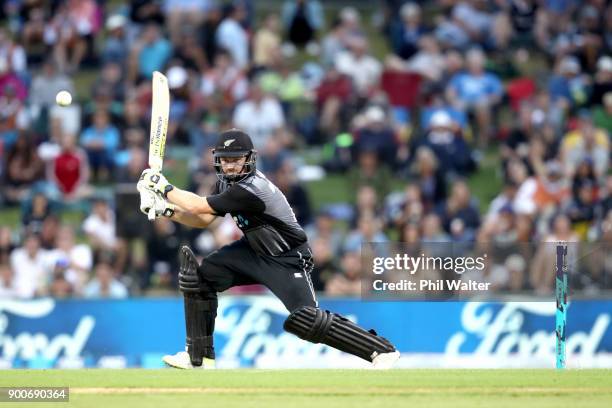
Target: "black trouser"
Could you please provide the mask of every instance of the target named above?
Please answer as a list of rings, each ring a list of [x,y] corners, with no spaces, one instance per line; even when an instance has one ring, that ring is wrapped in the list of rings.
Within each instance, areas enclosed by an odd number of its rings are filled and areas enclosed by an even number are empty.
[[[246,239],[243,238],[233,243],[225,246],[207,256],[198,269],[200,279],[203,283],[203,291],[210,290],[221,292],[235,286],[255,284],[263,284],[275,294],[284,304],[287,309],[291,312],[303,306],[309,306],[318,307],[310,275],[313,267],[312,253],[310,248],[306,243],[277,257],[258,253],[251,248]]]

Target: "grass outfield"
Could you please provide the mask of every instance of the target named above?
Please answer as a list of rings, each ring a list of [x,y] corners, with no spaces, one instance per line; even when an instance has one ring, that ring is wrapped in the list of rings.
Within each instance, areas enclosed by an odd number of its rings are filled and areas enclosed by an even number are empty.
[[[0,386],[70,386],[70,403],[47,403],[43,406],[105,407],[182,407],[191,408],[195,406],[222,407],[262,407],[269,408],[304,407],[313,408],[349,406],[353,408],[380,407],[527,407],[562,407],[575,405],[581,407],[612,407],[612,370],[570,370],[559,372],[552,370],[396,370],[384,371],[362,370],[225,370],[203,371],[154,370],[93,370],[0,370]],[[21,407],[33,404],[21,403]]]

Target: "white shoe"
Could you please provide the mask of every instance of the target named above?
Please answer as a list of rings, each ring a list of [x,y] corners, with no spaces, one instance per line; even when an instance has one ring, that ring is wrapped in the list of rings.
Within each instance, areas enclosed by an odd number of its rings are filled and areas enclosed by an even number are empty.
[[[162,361],[171,367],[181,369],[215,369],[215,360],[213,359],[204,358],[201,366],[196,366],[192,365],[189,355],[186,351],[181,351],[173,355],[165,355],[162,359]]]
[[[390,369],[396,363],[400,356],[399,350],[393,352],[380,354],[375,357],[372,362],[372,368],[377,369]]]

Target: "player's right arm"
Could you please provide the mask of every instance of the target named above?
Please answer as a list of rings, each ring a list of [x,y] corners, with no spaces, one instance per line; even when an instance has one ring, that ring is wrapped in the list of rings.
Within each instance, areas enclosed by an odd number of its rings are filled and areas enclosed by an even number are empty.
[[[189,212],[177,205],[175,205],[174,208],[175,209],[174,214],[169,218],[174,221],[190,227],[199,228],[205,228],[209,226],[217,217],[212,214],[196,214]]]

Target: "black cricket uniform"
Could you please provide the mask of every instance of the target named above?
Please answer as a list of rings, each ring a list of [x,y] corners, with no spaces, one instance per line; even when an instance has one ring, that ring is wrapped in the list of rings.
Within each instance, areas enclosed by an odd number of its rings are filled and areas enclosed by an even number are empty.
[[[205,258],[199,268],[200,278],[216,292],[222,292],[231,287],[259,283],[270,289],[284,304],[289,311],[293,311],[302,306],[317,306],[314,290],[310,274],[313,268],[312,253],[306,237],[283,193],[259,171],[241,181],[230,184],[221,180],[216,184],[215,194],[207,197],[208,203],[220,217],[229,213],[244,234],[243,238],[216,251]]]

